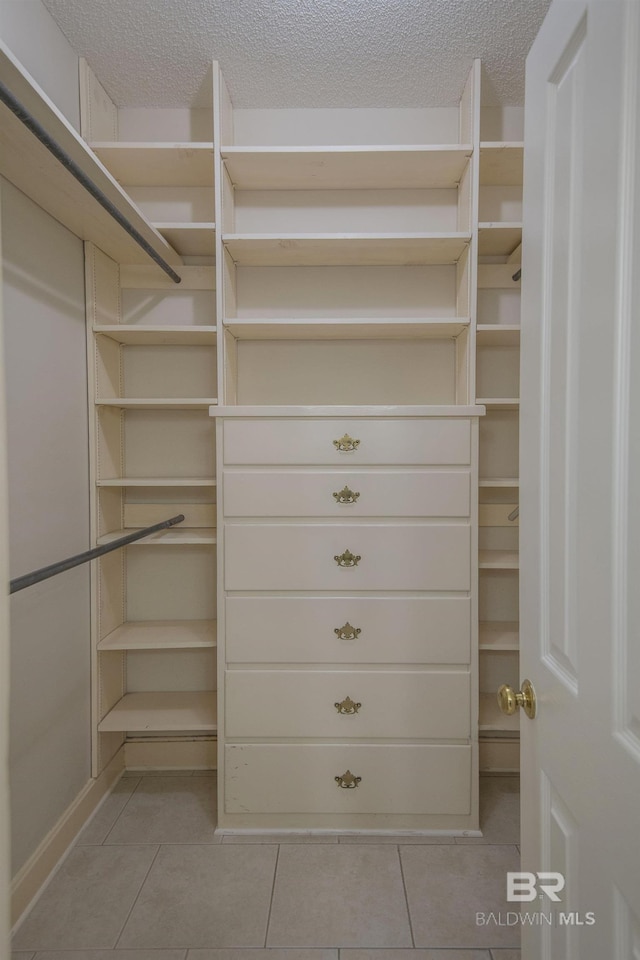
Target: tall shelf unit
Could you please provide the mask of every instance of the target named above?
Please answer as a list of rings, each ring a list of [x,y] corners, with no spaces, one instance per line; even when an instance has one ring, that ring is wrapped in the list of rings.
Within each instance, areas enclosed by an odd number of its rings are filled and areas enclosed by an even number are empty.
[[[219,823],[223,829],[390,828],[478,830],[477,660],[477,443],[482,407],[475,404],[475,317],[478,250],[479,106],[480,64],[474,63],[458,108],[447,111],[348,111],[310,111],[307,120],[289,111],[235,111],[221,75],[215,88],[219,123],[218,308],[223,344],[218,422],[219,623]],[[391,706],[406,695],[414,706],[398,713]],[[456,705],[450,712],[436,705],[443,696]]]
[[[152,227],[172,247],[179,286],[140,253],[124,262],[116,261],[92,243],[86,243],[87,325],[92,446],[92,535],[97,545],[182,513],[185,521],[101,558],[93,574],[94,775],[98,774],[123,744],[127,767],[215,767],[216,698],[216,502],[215,435],[207,410],[217,402],[217,332],[215,294],[214,150],[211,111],[118,111],[86,64],[81,65],[82,133],[94,153]]]
[[[519,656],[518,594],[519,590],[518,509],[519,476],[518,457],[520,334],[520,275],[522,224],[523,143],[518,141],[480,139],[479,194],[478,298],[476,333],[476,401],[485,405],[487,412],[480,426],[479,497],[479,608],[480,772],[516,772],[519,768],[519,716],[507,717],[499,712],[495,692],[504,682],[519,690]]]

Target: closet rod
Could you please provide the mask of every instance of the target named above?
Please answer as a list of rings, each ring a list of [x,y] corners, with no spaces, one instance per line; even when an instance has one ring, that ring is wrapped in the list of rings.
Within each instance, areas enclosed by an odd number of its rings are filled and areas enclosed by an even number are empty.
[[[175,283],[181,283],[181,278],[108,198],[84,172],[80,167],[47,132],[39,122],[14,96],[4,83],[0,82],[0,99],[11,111],[113,218],[132,238],[161,268]]]
[[[111,542],[34,571],[10,581],[10,595],[27,587],[52,577],[74,567],[97,558],[144,537],[172,526],[183,521],[186,517],[181,514],[164,521],[126,535]]]

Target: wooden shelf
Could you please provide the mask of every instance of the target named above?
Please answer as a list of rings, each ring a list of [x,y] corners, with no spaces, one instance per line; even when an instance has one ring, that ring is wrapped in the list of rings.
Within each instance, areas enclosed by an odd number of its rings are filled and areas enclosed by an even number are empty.
[[[471,239],[468,233],[432,234],[360,234],[228,234],[223,237],[224,245],[234,261],[240,266],[283,266],[422,265],[449,264],[457,262]]]
[[[519,398],[477,398],[475,403],[484,405],[488,411],[505,410],[518,410],[520,405]]]
[[[248,319],[230,318],[225,323],[225,327],[235,338],[256,340],[269,339],[297,339],[301,340],[342,339],[433,339],[456,338],[469,324],[469,318],[437,319],[426,318],[422,319],[353,318],[344,319],[328,318],[293,319],[254,318]]]
[[[479,625],[479,647],[480,651],[510,652],[519,650],[519,621],[481,621]]]
[[[511,716],[508,716],[502,713],[497,702],[496,694],[492,693],[480,693],[479,700],[479,734],[488,733],[494,734],[505,733],[516,733],[519,729],[519,712]]]
[[[479,487],[494,488],[515,488],[519,487],[519,478],[510,477],[506,478],[498,477],[493,478],[479,478]]]
[[[97,648],[102,651],[121,650],[161,650],[207,648],[216,646],[216,620],[211,620],[150,621],[128,622],[119,627],[98,643]]]
[[[157,731],[178,732],[191,731],[212,732],[217,730],[216,712],[217,708],[217,700],[215,692],[199,692],[147,692],[126,694],[100,722],[97,729],[101,732],[146,732]]]
[[[502,223],[503,222],[485,223],[478,224],[479,248],[479,256],[510,256],[517,248],[522,240],[522,222]],[[517,271],[517,266],[513,266],[513,273]]]
[[[339,146],[327,148],[307,147],[222,147],[221,152],[228,173],[235,187],[241,189],[279,189],[286,190],[309,189],[361,189],[456,188],[472,153],[472,145],[395,146],[360,146]]]
[[[515,570],[519,569],[519,555],[517,550],[480,549],[479,552],[479,569],[494,569]]]
[[[480,142],[480,186],[508,186],[523,185],[523,154],[524,146],[522,142]]]
[[[94,333],[103,335],[123,344],[130,344],[175,345],[179,344],[200,345],[215,344],[216,340],[217,330],[216,326],[194,325],[172,326],[166,325],[132,325],[119,324],[115,325],[97,325],[93,327]]]
[[[520,342],[520,325],[494,324],[478,324],[476,329],[477,335],[477,344],[480,346],[519,346]]]
[[[96,486],[101,487],[115,487],[119,488],[134,487],[157,487],[161,488],[176,487],[216,487],[216,479],[211,477],[187,478],[181,478],[171,477],[165,478],[151,477],[143,477],[129,478],[125,477],[123,478],[109,478],[96,480]]]
[[[98,142],[91,144],[92,149],[119,183],[126,186],[213,186],[214,174],[213,143],[203,142],[183,142],[179,143],[159,142]]]
[[[171,546],[188,545],[213,544],[217,543],[216,530],[212,528],[184,528],[176,527],[156,532],[128,545],[128,547],[159,545],[167,545]],[[98,546],[109,543],[125,535],[136,532],[136,528],[126,528],[113,531],[98,537],[96,542]],[[167,503],[167,515],[172,516],[172,505]]]
[[[0,174],[74,234],[84,240],[93,242],[117,263],[151,263],[150,258],[129,235],[7,107],[0,105]],[[90,179],[131,223],[158,254],[174,267],[181,265],[181,257],[153,227],[85,142],[39,86],[33,80],[4,44],[0,44],[0,80]]]
[[[213,292],[216,288],[215,265],[181,265],[177,271],[182,280],[178,286],[158,267],[154,265],[149,266],[140,264],[134,265],[122,265],[120,271],[120,289],[167,290],[182,292],[186,290],[193,291],[208,290]]]
[[[514,280],[513,278],[518,269],[518,265],[513,263],[478,263],[478,289],[498,289],[521,290],[521,278]]]
[[[217,398],[107,398],[96,400],[96,406],[107,406],[136,409],[178,409],[183,410],[206,409],[217,404]]]
[[[181,256],[196,257],[215,257],[215,223],[211,222],[192,223],[154,222],[153,226]]]

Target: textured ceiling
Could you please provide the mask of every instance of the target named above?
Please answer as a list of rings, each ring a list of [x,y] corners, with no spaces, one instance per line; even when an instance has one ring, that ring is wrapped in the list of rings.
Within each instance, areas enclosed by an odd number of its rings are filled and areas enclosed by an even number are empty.
[[[87,59],[118,106],[181,106],[201,102],[201,91],[210,60],[218,59],[236,107],[392,107],[445,106],[457,103],[473,57],[480,57],[485,65],[484,103],[515,104],[523,103],[525,58],[551,0],[42,0],[76,51]]]

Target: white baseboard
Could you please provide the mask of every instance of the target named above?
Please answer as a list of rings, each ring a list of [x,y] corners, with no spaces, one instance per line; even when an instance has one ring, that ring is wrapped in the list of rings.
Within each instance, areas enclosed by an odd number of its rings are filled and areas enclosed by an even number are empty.
[[[45,837],[31,856],[14,877],[11,886],[11,921],[14,928],[57,866],[69,850],[73,842],[101,801],[112,789],[124,770],[124,750],[120,749],[97,779],[91,779],[84,787]]]

